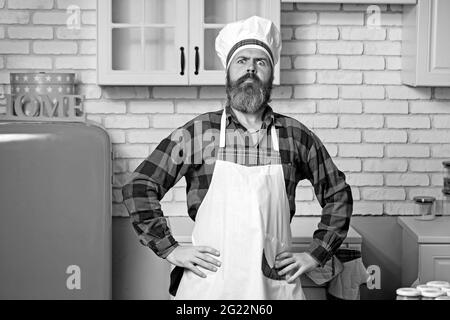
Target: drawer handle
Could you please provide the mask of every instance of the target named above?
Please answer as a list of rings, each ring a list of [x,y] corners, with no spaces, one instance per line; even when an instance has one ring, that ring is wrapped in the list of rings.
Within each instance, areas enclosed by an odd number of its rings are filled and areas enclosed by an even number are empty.
[[[199,65],[200,60],[199,53],[199,47],[196,46],[195,49],[195,70],[194,74],[197,75],[198,75]]]
[[[185,63],[184,47],[180,47],[180,56],[181,70],[180,75],[184,75]]]

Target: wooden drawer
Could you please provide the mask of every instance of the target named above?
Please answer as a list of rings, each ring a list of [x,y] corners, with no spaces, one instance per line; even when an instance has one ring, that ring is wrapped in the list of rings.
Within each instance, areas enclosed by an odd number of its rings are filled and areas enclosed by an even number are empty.
[[[409,286],[418,279],[421,284],[431,281],[437,280],[450,281],[450,216],[438,216],[435,220],[422,222],[414,217],[401,217],[397,219],[403,230],[402,241],[402,286]]]
[[[421,244],[419,247],[419,279],[420,283],[424,283],[435,280],[450,281],[450,244],[446,245],[440,244]]]

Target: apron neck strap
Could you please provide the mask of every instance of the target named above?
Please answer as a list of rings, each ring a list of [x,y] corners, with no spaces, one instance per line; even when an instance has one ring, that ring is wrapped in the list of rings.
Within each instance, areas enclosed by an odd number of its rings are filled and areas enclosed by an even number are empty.
[[[278,137],[275,126],[273,123],[271,126],[271,131],[272,143],[274,151],[279,152],[279,142]]]
[[[220,145],[219,143],[220,148],[224,148],[225,146],[226,126],[226,112],[224,108],[221,119],[220,138]],[[274,149],[274,150],[278,152],[279,150],[279,143],[277,133],[274,125],[272,123],[271,128],[272,145]]]
[[[224,108],[221,119],[220,136],[220,148],[224,148],[225,146],[225,140],[226,122],[226,112]]]

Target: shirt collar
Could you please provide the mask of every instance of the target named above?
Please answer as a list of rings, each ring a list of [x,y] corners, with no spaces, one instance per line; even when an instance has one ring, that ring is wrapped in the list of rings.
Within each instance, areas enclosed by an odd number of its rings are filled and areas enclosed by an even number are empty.
[[[271,107],[267,104],[264,111],[263,116],[263,123],[264,123],[266,128],[268,128],[272,123],[276,126],[274,127],[278,127],[282,126],[278,118]],[[234,111],[231,107],[227,104],[225,108],[226,112],[226,116],[227,120],[226,125],[227,128],[230,124],[232,122],[238,125],[242,126],[238,120]]]

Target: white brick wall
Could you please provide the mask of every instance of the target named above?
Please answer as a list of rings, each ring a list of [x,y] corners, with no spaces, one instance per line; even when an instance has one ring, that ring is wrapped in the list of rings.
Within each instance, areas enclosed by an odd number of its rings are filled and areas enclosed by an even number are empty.
[[[407,169],[407,161],[405,160],[398,160],[386,159],[388,160],[380,159],[372,159],[368,160],[364,160],[363,164],[363,168],[362,170],[366,172],[405,172]]]
[[[65,11],[36,11],[33,15],[32,21],[34,25],[44,24],[45,25],[49,24],[50,25],[64,25],[66,22],[68,17]]]
[[[361,28],[355,27],[340,27],[340,39],[345,40],[386,40],[386,29],[375,29],[367,28],[359,27]]]
[[[363,133],[364,140],[365,142],[384,143],[406,143],[407,141],[407,133],[403,131],[397,130],[392,130],[379,129],[375,130],[364,130]]]
[[[323,113],[336,113],[340,114],[351,113],[362,113],[362,104],[360,101],[340,100],[323,100],[318,102],[318,112]]]
[[[383,57],[375,56],[367,56],[361,55],[363,56],[342,56],[339,60],[341,69],[356,70],[383,70],[385,65]]]
[[[330,12],[321,12],[320,14],[319,23],[322,25],[363,25],[364,23],[364,13],[346,13],[341,12],[337,13],[333,12],[329,13]]]
[[[317,74],[317,82],[323,84],[361,84],[363,76],[361,72],[354,72],[334,71],[318,71]]]
[[[6,40],[1,40],[0,43],[0,52],[2,55],[5,54],[25,54],[29,53],[29,42],[27,41]]]
[[[338,87],[331,85],[301,85],[294,87],[294,97],[301,99],[326,99],[328,98],[333,99],[338,98]]]
[[[39,27],[35,26],[27,27],[23,26],[19,26],[17,27],[9,27],[8,30],[8,35],[10,39],[52,39],[53,37],[53,29],[50,27]]]
[[[325,26],[314,25],[310,26],[305,26],[299,27],[295,29],[295,38],[301,40],[337,40],[339,37],[339,32],[337,27],[329,26]],[[283,30],[290,30],[290,34],[292,33],[292,29]]]
[[[281,86],[275,87],[272,93],[272,105],[275,111],[291,116],[304,123],[321,138],[334,161],[346,175],[354,197],[354,215],[412,214],[411,199],[418,194],[439,196],[442,183],[441,161],[450,158],[450,88],[413,88],[401,85],[401,43],[402,5],[381,5],[381,27],[374,28],[367,25],[366,5],[282,3],[281,26],[283,44],[281,62]],[[124,87],[110,86],[100,87],[96,85],[96,0],[8,0],[0,2],[0,81],[2,85],[9,83],[9,72],[70,70],[77,73],[79,93],[85,96],[85,109],[90,119],[103,125],[111,136],[115,156],[113,202],[114,215],[126,217],[127,213],[121,204],[120,186],[129,175],[156,146],[160,140],[170,134],[173,130],[198,114],[222,108],[225,100],[225,88],[219,86],[205,87]],[[302,181],[297,188],[298,215],[320,215],[320,208],[308,181]],[[163,207],[168,215],[186,215],[184,179],[163,198]],[[81,8],[81,30],[70,30],[65,26],[68,16],[65,9],[73,3]]]
[[[78,49],[77,43],[70,41],[55,41],[33,41],[33,52],[36,54],[54,54],[58,55],[67,54],[76,54]]]
[[[0,12],[0,20],[2,24],[14,25],[17,24],[26,24],[29,22],[30,18],[30,13],[17,10],[3,10],[1,11]]]
[[[53,0],[42,0],[38,1],[20,0],[8,0],[8,8],[13,9],[49,9],[53,8]]]
[[[385,93],[384,87],[380,86],[365,86],[359,85],[361,86],[342,86],[340,89],[340,94],[341,98],[348,99],[384,99]]]
[[[294,68],[297,69],[337,69],[338,67],[338,61],[336,57],[322,56],[310,56],[306,57],[297,57],[294,61]]]
[[[383,116],[379,115],[344,115],[340,117],[340,127],[345,128],[379,128],[383,126]]]
[[[333,129],[335,130],[315,130],[315,132],[324,143],[331,143],[329,142],[338,143],[357,143],[361,142],[361,132],[357,130]]]

